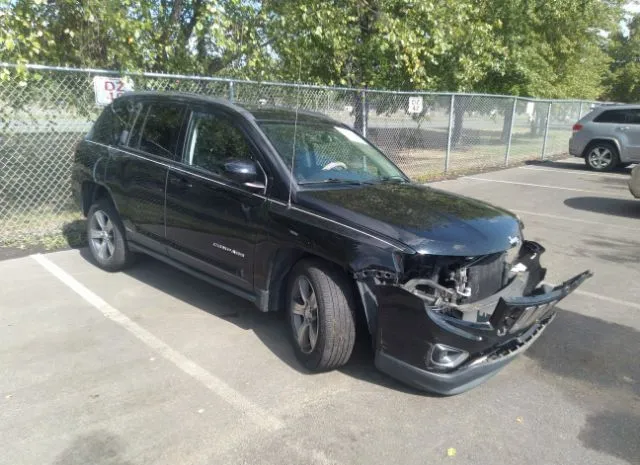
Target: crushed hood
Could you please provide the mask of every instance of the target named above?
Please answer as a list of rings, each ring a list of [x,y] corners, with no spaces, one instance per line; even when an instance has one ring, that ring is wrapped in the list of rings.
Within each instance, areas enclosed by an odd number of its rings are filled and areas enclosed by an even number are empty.
[[[443,255],[468,256],[484,255],[509,249],[522,241],[519,221],[514,214],[484,202],[417,184],[387,184],[324,188],[297,192],[297,203],[334,219],[338,219],[350,225],[402,242],[419,253]]]

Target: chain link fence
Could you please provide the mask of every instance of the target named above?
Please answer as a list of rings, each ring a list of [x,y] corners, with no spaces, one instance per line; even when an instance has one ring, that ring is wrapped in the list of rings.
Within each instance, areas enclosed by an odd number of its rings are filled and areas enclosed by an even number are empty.
[[[508,96],[419,92],[414,93],[257,82],[192,76],[135,73],[126,75],[135,90],[183,91],[228,99],[241,104],[277,105],[319,112],[354,127],[382,149],[413,179],[422,181],[449,173],[468,173],[530,160],[543,159],[566,153],[572,124],[599,102],[537,100]],[[13,65],[0,64],[0,71],[6,74],[0,82],[0,246],[57,233],[67,223],[80,217],[70,198],[70,173],[75,143],[84,136],[103,108],[96,104],[94,76],[120,77],[119,73],[102,70],[85,70],[28,65],[25,73],[15,74]]]

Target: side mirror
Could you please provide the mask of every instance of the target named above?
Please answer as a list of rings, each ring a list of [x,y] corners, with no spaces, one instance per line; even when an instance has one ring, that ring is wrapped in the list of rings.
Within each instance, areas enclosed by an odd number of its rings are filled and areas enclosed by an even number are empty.
[[[225,174],[232,180],[245,186],[257,189],[264,189],[264,184],[258,181],[258,168],[255,162],[248,160],[237,160],[233,159],[225,162],[224,167]]]

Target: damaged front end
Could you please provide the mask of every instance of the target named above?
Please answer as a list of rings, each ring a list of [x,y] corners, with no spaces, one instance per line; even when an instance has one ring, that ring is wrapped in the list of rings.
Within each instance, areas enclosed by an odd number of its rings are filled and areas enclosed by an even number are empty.
[[[542,283],[546,273],[539,260],[544,248],[535,242],[524,241],[520,248],[478,257],[447,257],[415,254],[398,257],[397,272],[366,270],[357,274],[358,285],[363,296],[368,317],[372,315],[371,307],[375,306],[376,366],[382,371],[418,388],[447,395],[463,392],[483,382],[532,344],[555,316],[555,305],[593,274],[586,271],[555,287]]]

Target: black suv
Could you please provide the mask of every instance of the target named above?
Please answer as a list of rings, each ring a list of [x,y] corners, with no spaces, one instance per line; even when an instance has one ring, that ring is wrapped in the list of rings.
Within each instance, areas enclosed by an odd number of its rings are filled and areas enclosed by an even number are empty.
[[[315,371],[334,369],[349,361],[356,335],[356,316],[361,315],[370,331],[377,369],[416,387],[448,395],[463,392],[489,378],[532,343],[555,316],[554,305],[591,275],[589,270],[554,288],[542,283],[546,270],[538,263],[544,247],[522,239],[522,225],[515,215],[485,203],[413,183],[379,149],[345,125],[318,114],[275,108],[238,106],[225,101],[190,94],[133,92],[120,97],[106,107],[86,137],[77,146],[72,178],[73,194],[87,218],[88,246],[99,267],[113,272],[129,265],[136,251],[148,254],[253,302],[262,311],[284,311],[297,357],[308,368]]]

